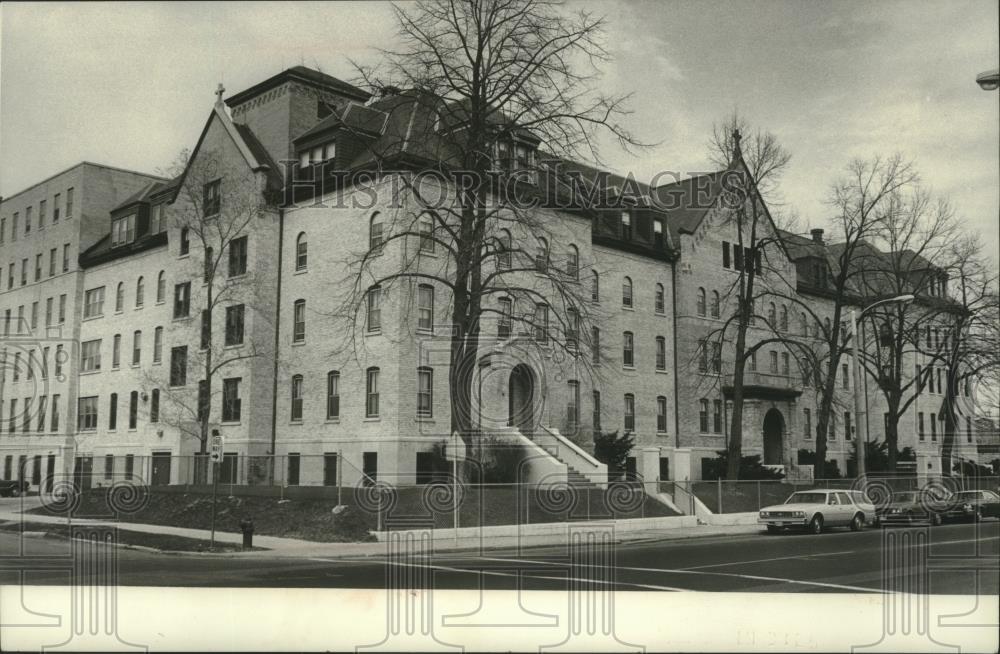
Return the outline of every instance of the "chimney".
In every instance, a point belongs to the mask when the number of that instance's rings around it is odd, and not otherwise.
[[[824,242],[823,236],[825,231],[821,228],[815,228],[810,230],[813,241],[820,244]]]

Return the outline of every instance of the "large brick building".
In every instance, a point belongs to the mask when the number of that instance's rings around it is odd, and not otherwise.
[[[126,474],[165,484],[200,481],[195,455],[203,452],[200,412],[225,439],[224,480],[249,484],[269,478],[290,484],[353,482],[363,473],[407,484],[422,479],[432,447],[450,437],[448,289],[445,284],[399,282],[367,293],[356,315],[344,315],[345,300],[358,291],[350,264],[374,252],[376,267],[412,266],[447,277],[447,255],[426,238],[386,238],[398,216],[421,212],[387,174],[376,185],[320,187],[315,170],[361,170],[389,152],[402,161],[420,160],[415,126],[435,124],[407,92],[392,92],[376,98],[350,84],[302,67],[294,67],[214,105],[187,165],[173,181],[84,164],[2,202],[0,305],[8,324],[38,332],[42,309],[66,296],[52,320],[65,342],[65,369],[45,394],[64,416],[51,435],[30,429],[23,416],[45,413],[34,393],[22,390],[26,352],[5,332],[5,349],[21,354],[0,383],[6,478],[31,457],[49,457],[47,471],[76,469],[81,483],[105,483]],[[483,432],[528,434],[556,473],[598,478],[604,470],[587,452],[594,430],[632,431],[637,441],[628,465],[645,478],[699,479],[705,462],[727,445],[732,344],[705,345],[736,306],[733,285],[740,258],[735,227],[720,204],[716,174],[651,189],[638,184],[625,206],[590,211],[571,207],[537,209],[547,238],[512,227],[497,236],[573,281],[586,304],[586,334],[543,305],[511,307],[501,295],[490,298],[496,313],[484,327],[470,410]],[[778,345],[764,347],[747,373],[744,450],[793,472],[798,449],[814,449],[815,398],[792,350]],[[817,315],[830,314],[830,293],[810,274],[830,258],[819,231],[810,239],[778,231],[768,222],[774,240],[765,253],[768,263]],[[846,368],[828,453],[846,469],[850,415],[850,369]],[[503,317],[516,310],[573,331],[573,352],[549,342],[549,329],[513,330]],[[913,445],[932,468],[941,444],[917,428],[924,401],[911,409],[900,445]],[[793,308],[781,305],[757,311],[780,330],[815,337],[818,330]],[[517,283],[547,293],[543,276],[518,272]],[[524,141],[517,153],[532,162],[536,145]],[[233,207],[251,212],[254,219],[232,223]],[[763,323],[749,330],[753,342],[768,336]],[[869,392],[869,415],[881,415],[876,394]],[[73,461],[57,461],[68,441],[73,445]],[[870,437],[880,439],[882,421],[870,420]],[[625,186],[623,179],[609,176],[609,187]],[[24,233],[33,210],[37,227]],[[212,369],[212,384],[199,384]]]

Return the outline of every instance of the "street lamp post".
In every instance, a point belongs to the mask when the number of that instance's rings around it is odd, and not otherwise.
[[[912,293],[878,301],[866,307],[858,315],[854,309],[850,310],[851,336],[854,341],[852,350],[853,386],[853,395],[855,414],[855,425],[860,425],[862,409],[861,384],[861,375],[858,352],[863,345],[859,336],[857,324],[858,318],[863,319],[865,313],[878,306],[891,303],[908,303],[914,299]],[[862,430],[855,428],[855,441],[858,453],[857,458],[857,466],[856,477],[864,477],[866,470],[867,443],[868,439],[866,428],[864,442],[859,439]],[[867,424],[867,408],[864,409],[866,426]]]

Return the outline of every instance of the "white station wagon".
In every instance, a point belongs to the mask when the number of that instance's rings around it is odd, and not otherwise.
[[[856,531],[861,530],[865,524],[878,524],[874,505],[859,491],[818,489],[793,493],[784,504],[769,506],[760,510],[758,524],[766,525],[768,532],[774,533],[786,528],[804,528],[815,534],[821,533],[825,527],[847,526]]]

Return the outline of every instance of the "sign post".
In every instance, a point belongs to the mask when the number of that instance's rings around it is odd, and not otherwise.
[[[222,459],[224,446],[224,440],[217,428],[212,430],[210,458],[213,465],[213,484],[212,505],[211,528],[210,550],[214,550],[217,497],[219,470],[220,463]]]

